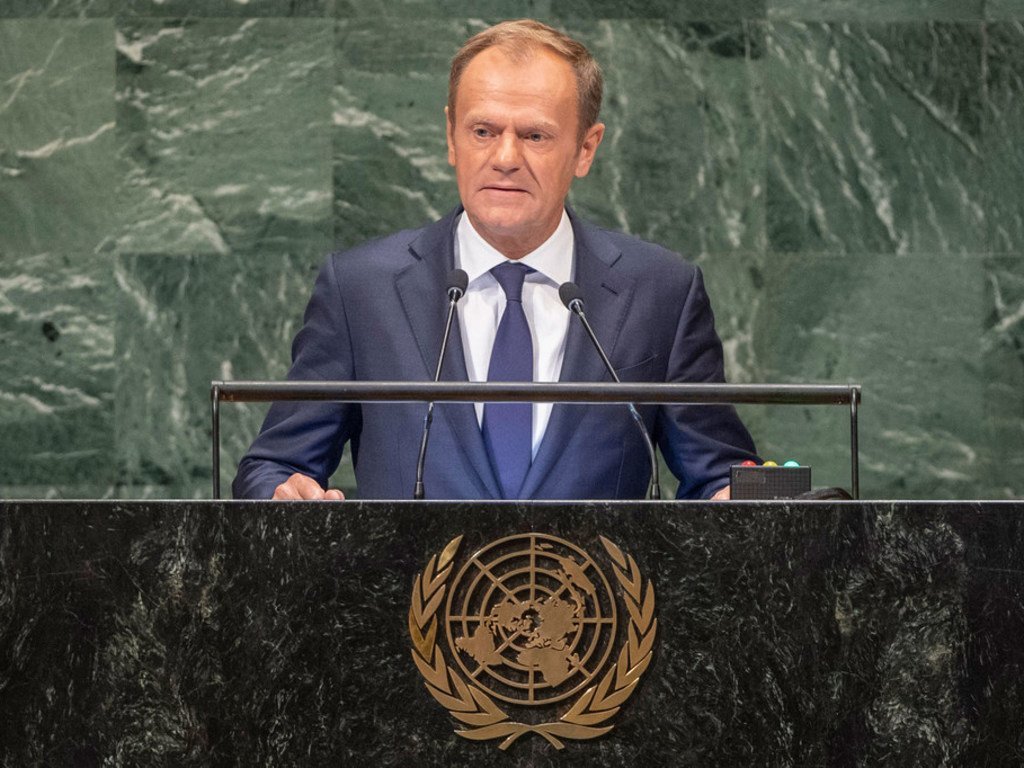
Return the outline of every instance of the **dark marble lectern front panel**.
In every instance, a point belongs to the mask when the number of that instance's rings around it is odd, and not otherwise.
[[[29,502],[0,505],[0,766],[412,765],[423,766],[816,765],[1019,765],[1024,754],[1024,505],[1017,503],[666,503],[662,504],[350,503],[335,504]],[[555,534],[594,552],[603,534],[632,555],[656,589],[659,627],[653,662],[609,734],[593,741],[569,741],[561,752],[529,733],[502,753],[493,742],[469,742],[453,734],[457,724],[428,693],[411,657],[407,620],[412,583],[432,555],[460,533],[467,553],[503,536],[531,531]]]

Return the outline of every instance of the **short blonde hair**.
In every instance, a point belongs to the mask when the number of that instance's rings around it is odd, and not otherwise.
[[[491,47],[498,47],[515,61],[526,60],[538,46],[547,48],[568,62],[573,70],[577,81],[578,142],[582,143],[587,130],[597,122],[603,95],[603,76],[599,65],[584,45],[556,29],[531,19],[522,19],[500,23],[478,33],[465,42],[453,58],[450,71],[447,103],[449,120],[454,125],[456,92],[464,70],[476,55]]]

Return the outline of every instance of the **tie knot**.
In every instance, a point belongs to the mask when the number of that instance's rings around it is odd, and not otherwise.
[[[489,270],[501,286],[506,296],[506,300],[521,302],[523,285],[526,275],[535,270],[519,262],[507,261]]]

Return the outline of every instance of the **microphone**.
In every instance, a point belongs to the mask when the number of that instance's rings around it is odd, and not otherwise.
[[[468,275],[463,269],[452,269],[446,277],[446,292],[449,302],[446,322],[436,369],[433,382],[439,381],[446,350],[451,331],[456,305],[465,293],[468,283]],[[422,500],[425,494],[423,479],[426,453],[430,429],[432,422],[434,401],[428,403],[417,463],[415,483],[413,495],[413,500]]]
[[[575,315],[579,318],[605,366],[616,383],[621,383],[619,378],[585,315],[581,289],[574,283],[566,282],[559,287],[559,296],[563,304]],[[642,436],[648,455],[651,468],[651,479],[649,489],[650,499],[657,500],[661,498],[659,478],[659,468],[652,441],[645,425],[638,411],[633,403],[627,403],[629,411]]]

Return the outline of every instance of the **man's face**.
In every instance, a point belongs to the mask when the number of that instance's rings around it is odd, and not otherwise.
[[[512,62],[500,48],[488,48],[473,58],[464,70],[455,96],[455,121],[447,120],[448,161],[455,169],[461,201],[479,235],[509,258],[520,258],[542,244],[556,230],[573,177],[586,176],[605,127],[599,123],[588,129],[581,146],[578,142],[577,85],[571,65],[545,48],[539,48],[524,62]]]

